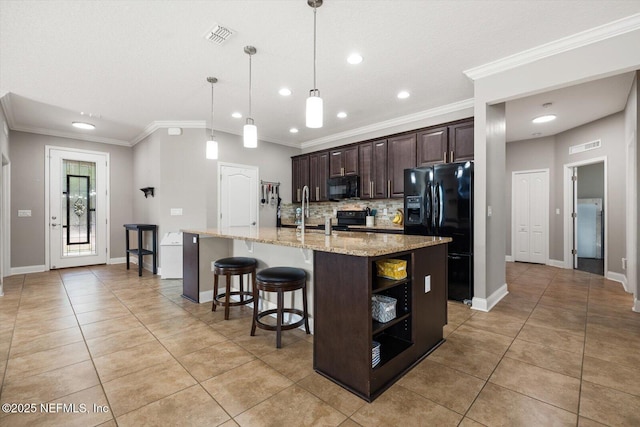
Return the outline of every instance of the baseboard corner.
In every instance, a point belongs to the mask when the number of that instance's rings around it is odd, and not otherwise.
[[[45,265],[32,265],[34,266],[12,267],[10,271],[12,276],[13,275],[17,275],[33,273],[37,273],[47,271],[47,270]]]
[[[547,263],[547,265],[558,268],[567,268],[564,262],[565,261],[559,260],[549,259]]]
[[[512,255],[505,255],[505,262],[514,262],[514,259]]]
[[[487,298],[483,298],[473,297],[472,302],[471,309],[479,311],[488,312],[500,301],[509,293],[507,284],[506,283],[494,292]]]
[[[640,313],[640,300],[636,299],[634,301],[634,305],[632,309],[632,311]]]
[[[628,286],[627,278],[624,274],[608,271],[605,276],[607,279],[621,283],[625,291],[629,293],[631,292]]]

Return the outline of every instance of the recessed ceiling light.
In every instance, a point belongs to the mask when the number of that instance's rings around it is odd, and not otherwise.
[[[77,128],[87,130],[91,130],[95,129],[95,125],[89,123],[83,122],[72,122],[72,126],[76,127]]]
[[[298,129],[294,127],[292,128],[290,128],[289,132],[292,133],[298,133]]]
[[[279,94],[282,96],[290,96],[292,92],[290,89],[286,88],[282,88],[279,90]]]
[[[242,118],[242,114],[238,112],[234,112],[233,114],[232,112],[232,117],[237,119]]]
[[[397,95],[398,98],[401,99],[405,99],[409,97],[411,97],[410,96],[409,92],[405,91],[400,91]]]
[[[532,120],[533,123],[543,123],[555,120],[556,119],[556,115],[550,114],[549,115],[545,115],[537,117]]]
[[[345,118],[347,117],[347,113],[345,112],[339,112],[338,114],[337,112],[337,117],[340,118]]]
[[[363,61],[363,57],[360,55],[356,53],[352,53],[347,59],[348,63],[354,65],[359,64]]]

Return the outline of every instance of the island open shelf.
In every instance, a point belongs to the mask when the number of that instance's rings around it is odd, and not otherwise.
[[[318,372],[368,401],[372,401],[405,373],[443,342],[443,327],[446,323],[447,297],[446,289],[447,267],[447,245],[443,244],[396,253],[372,257],[352,256],[323,252],[316,253],[314,260],[314,310],[316,314],[314,326],[314,369]],[[407,260],[407,278],[399,280],[382,279],[376,276],[375,261],[388,258]],[[375,294],[382,294],[396,299],[396,318],[387,322],[380,322],[373,319],[371,297]],[[372,366],[372,354],[373,340],[380,343],[380,361],[376,367]],[[430,284],[430,289],[426,289],[425,284]]]

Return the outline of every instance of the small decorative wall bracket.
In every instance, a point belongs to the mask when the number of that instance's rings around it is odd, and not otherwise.
[[[150,194],[153,198],[154,196],[154,187],[147,187],[139,189],[144,193],[146,199]]]

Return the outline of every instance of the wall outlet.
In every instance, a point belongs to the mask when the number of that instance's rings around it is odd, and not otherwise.
[[[179,216],[183,215],[183,211],[182,208],[171,208],[170,213],[171,216]]]
[[[556,210],[556,215],[560,215],[560,210],[558,207]]]
[[[18,217],[31,217],[32,215],[32,211],[30,210],[18,210]]]
[[[492,208],[493,207],[489,206],[487,208],[487,217],[491,217],[492,215]]]
[[[430,275],[426,276],[425,277],[425,281],[424,285],[425,289],[425,294],[429,292],[430,292],[431,288],[431,279]]]

